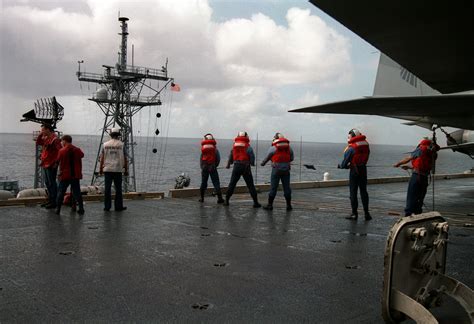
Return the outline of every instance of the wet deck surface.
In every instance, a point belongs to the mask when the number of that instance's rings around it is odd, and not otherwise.
[[[383,271],[383,256],[387,232],[399,216],[388,214],[403,211],[407,183],[368,186],[374,220],[353,222],[343,219],[349,212],[348,188],[344,187],[294,191],[294,211],[286,212],[280,191],[273,212],[253,208],[248,195],[234,195],[230,207],[218,206],[212,196],[202,205],[195,199],[182,200],[176,199],[127,201],[128,211],[103,213],[101,203],[87,203],[85,216],[81,217],[64,208],[60,217],[39,207],[0,207],[0,322],[100,321],[233,322],[268,322],[381,323],[381,298]],[[447,274],[474,288],[474,228],[463,225],[474,222],[474,203],[474,178],[437,181],[437,209],[451,222]],[[262,192],[260,199],[265,203],[267,195]],[[431,194],[425,200],[430,206]]]

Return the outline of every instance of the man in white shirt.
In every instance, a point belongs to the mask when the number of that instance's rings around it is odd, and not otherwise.
[[[128,208],[123,206],[122,187],[122,170],[127,177],[128,173],[128,165],[124,149],[123,141],[119,140],[120,134],[120,128],[112,128],[110,135],[111,139],[103,144],[103,147],[100,159],[100,175],[104,174],[105,180],[104,205],[104,211],[110,211],[111,207],[111,190],[112,182],[114,183],[115,191],[115,198],[114,203],[115,211],[122,211]]]

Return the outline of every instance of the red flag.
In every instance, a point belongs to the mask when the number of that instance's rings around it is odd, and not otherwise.
[[[171,84],[171,91],[180,92],[181,90],[180,86],[178,84],[172,83]]]

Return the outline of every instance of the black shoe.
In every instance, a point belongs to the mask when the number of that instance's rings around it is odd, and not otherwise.
[[[358,215],[353,213],[354,214],[352,214],[349,216],[345,217],[345,219],[352,220],[356,220],[358,219]]]
[[[49,202],[44,202],[46,203],[43,203],[39,206],[43,208],[50,204]]]
[[[47,209],[55,209],[57,206],[54,204],[49,204],[44,207]]]
[[[273,205],[269,204],[265,206],[263,206],[263,209],[268,210],[273,210]]]
[[[104,208],[103,211],[108,212],[110,211],[110,208]]]
[[[365,220],[368,221],[372,220],[372,218],[369,212],[366,212],[365,215]]]
[[[60,215],[60,211],[61,209],[60,208],[56,208],[55,213],[56,215]]]
[[[198,201],[201,203],[205,202],[204,201],[204,198],[200,198]]]
[[[225,202],[223,198],[221,197],[219,197],[217,201],[218,204],[221,204]]]
[[[115,209],[115,211],[119,212],[123,211],[127,209],[127,207],[121,207],[123,208]]]
[[[257,202],[256,201],[253,205],[253,208],[260,208],[261,206],[261,204]]]
[[[85,211],[84,209],[80,209],[76,212],[80,215],[84,215]]]
[[[287,205],[286,209],[287,211],[291,211],[293,209],[292,205]]]

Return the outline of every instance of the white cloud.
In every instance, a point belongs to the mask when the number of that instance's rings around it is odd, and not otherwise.
[[[19,131],[18,126],[13,121],[32,106],[36,98],[56,95],[66,109],[66,115],[62,125],[64,131],[72,133],[97,133],[101,118],[97,108],[86,99],[96,90],[95,84],[78,83],[75,75],[78,60],[85,60],[81,70],[102,73],[102,64],[115,64],[120,40],[117,12],[130,18],[129,24],[128,59],[131,64],[131,45],[134,44],[134,61],[136,65],[159,68],[169,56],[169,72],[181,86],[182,92],[175,94],[169,136],[200,136],[205,132],[212,131],[220,137],[233,137],[238,130],[246,130],[270,138],[277,129],[294,137],[314,137],[314,125],[325,127],[332,120],[325,116],[287,114],[288,106],[296,106],[280,88],[286,85],[305,86],[335,84],[351,79],[350,42],[309,11],[292,7],[286,14],[287,25],[278,24],[270,17],[257,12],[249,19],[233,19],[225,21],[213,17],[214,13],[207,1],[164,0],[146,1],[90,1],[82,2],[80,10],[70,11],[71,2],[66,1],[63,9],[46,7],[37,1],[4,5],[1,15],[0,26],[2,31],[0,91],[2,102],[0,113],[13,116],[9,123],[2,122],[0,131]],[[163,128],[164,118],[148,126],[148,110],[144,110],[136,124],[141,133],[153,132],[155,126]],[[312,105],[320,101],[318,93],[308,91],[298,101]],[[88,119],[82,123],[76,123],[77,119]]]
[[[217,28],[215,47],[217,58],[223,67],[224,73],[228,78],[246,84],[253,84],[279,86],[290,84],[312,83],[328,81],[332,79],[341,79],[347,73],[350,65],[349,46],[348,40],[343,37],[327,26],[319,17],[310,15],[310,11],[293,8],[287,14],[288,27],[277,25],[271,18],[261,14],[254,15],[251,20],[243,19],[234,19],[220,24]]]

